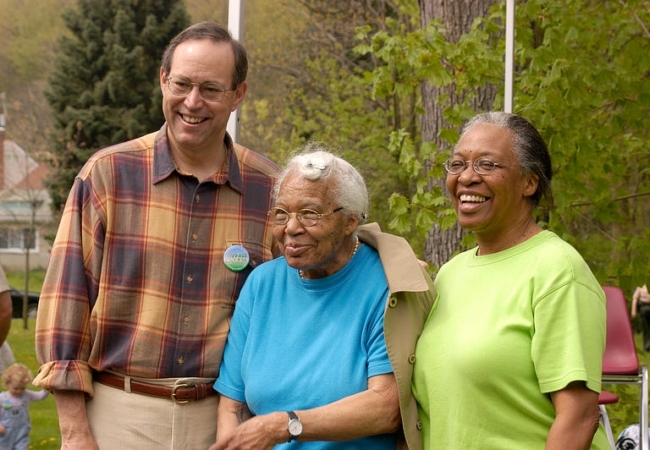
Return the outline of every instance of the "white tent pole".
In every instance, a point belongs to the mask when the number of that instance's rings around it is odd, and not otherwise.
[[[515,19],[515,0],[506,0],[506,32],[505,55],[505,88],[504,111],[510,113],[513,111],[513,83],[514,61],[514,39],[515,29],[514,25]]]
[[[243,6],[244,0],[229,0],[228,19],[228,27],[234,39],[242,42],[243,32]],[[238,108],[231,113],[227,126],[227,130],[234,142],[239,141],[240,115],[240,108]]]

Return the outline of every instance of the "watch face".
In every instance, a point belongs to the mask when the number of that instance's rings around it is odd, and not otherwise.
[[[302,432],[302,424],[299,420],[293,419],[288,423],[288,427],[289,433],[293,436],[299,436]]]

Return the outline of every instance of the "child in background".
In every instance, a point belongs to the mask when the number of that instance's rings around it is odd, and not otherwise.
[[[29,433],[31,429],[31,424],[28,412],[30,402],[43,400],[48,394],[46,390],[32,391],[26,389],[33,379],[32,372],[23,364],[15,363],[8,367],[2,374],[2,381],[7,390],[0,394],[0,450],[27,450],[29,446]]]

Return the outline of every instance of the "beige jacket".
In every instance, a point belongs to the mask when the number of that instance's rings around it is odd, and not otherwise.
[[[382,232],[376,222],[358,228],[358,238],[378,251],[388,283],[390,294],[386,306],[384,322],[384,330],[387,349],[398,385],[403,434],[406,440],[401,438],[397,448],[401,450],[422,450],[421,424],[419,420],[416,401],[411,392],[411,380],[415,358],[415,346],[436,297],[435,289],[431,278],[421,266],[407,241],[400,237]]]

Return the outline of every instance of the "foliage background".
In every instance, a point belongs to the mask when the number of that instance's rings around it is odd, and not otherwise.
[[[51,135],[48,161],[55,169],[48,182],[54,208],[62,209],[75,176],[90,156],[98,149],[139,137],[159,128],[165,122],[160,106],[162,96],[157,77],[159,73],[161,51],[174,36],[189,25],[189,17],[181,0],[159,0],[151,2],[132,2],[128,0],[112,0],[108,3],[94,0],[79,0],[77,8],[64,10],[62,16],[68,32],[59,37],[55,62],[50,74],[45,95],[53,111],[54,129]]]
[[[495,110],[503,106],[504,2],[495,1],[489,14],[474,21],[472,31],[453,43],[439,20],[421,27],[417,0],[246,0],[243,39],[250,57],[250,88],[242,110],[241,143],[266,154],[281,164],[297,146],[309,140],[321,140],[333,146],[366,176],[372,200],[370,216],[385,228],[406,236],[419,255],[423,255],[432,226],[451,227],[456,220],[443,191],[431,187],[444,176],[440,164],[449,148],[423,141],[421,120],[428,105],[422,105],[421,87],[423,81],[448,89],[449,95],[438,98],[448,127],[437,130],[440,140],[450,145],[457,141],[459,124],[476,112],[468,105],[476,91],[487,84],[496,85]],[[555,209],[541,209],[538,220],[573,244],[589,263],[601,283],[621,286],[629,294],[650,277],[650,36],[650,3],[646,0],[520,0],[516,12],[515,110],[534,122],[549,144],[555,167]],[[59,38],[74,36],[65,26],[60,12],[79,3],[74,0],[0,0],[0,91],[8,93],[7,134],[34,155],[53,162],[58,156],[50,140],[55,127],[54,114],[44,95],[57,62]],[[192,22],[209,19],[227,22],[227,0],[186,0],[184,4]],[[89,7],[128,4],[122,1],[87,0]],[[463,246],[473,245],[472,235],[463,236]],[[138,4],[153,6],[166,2],[149,0]],[[633,420],[624,412],[622,424]],[[126,73],[124,90],[130,87]],[[434,248],[442,243],[428,242]]]
[[[250,56],[250,89],[242,110],[240,142],[283,163],[294,149],[309,140],[325,141],[358,167],[366,179],[371,193],[371,218],[387,229],[404,235],[423,259],[427,248],[444,247],[429,235],[432,226],[451,227],[456,219],[443,190],[433,187],[444,175],[440,165],[448,149],[422,140],[421,119],[427,106],[421,103],[422,81],[450,89],[449,97],[437,98],[449,127],[436,131],[443,142],[454,144],[462,121],[476,112],[468,106],[474,92],[487,84],[497,85],[493,108],[502,108],[505,3],[496,0],[489,14],[476,20],[470,32],[454,43],[438,20],[421,27],[417,0],[275,0],[246,0],[243,39]],[[529,0],[517,2],[514,109],[535,123],[549,144],[555,167],[555,209],[540,211],[539,220],[574,245],[584,256],[601,282],[619,285],[628,293],[650,276],[650,58],[650,4],[645,0]],[[34,1],[0,0],[0,41],[0,91],[8,92],[8,136],[49,161],[61,161],[61,154],[51,143],[56,114],[44,99],[43,92],[58,84],[48,83],[57,63],[62,70],[56,43],[75,36],[64,26],[61,11],[78,4],[73,0],[41,0],[34,9]],[[83,154],[125,137],[110,130],[139,131],[136,116],[113,111],[98,133],[104,133]],[[192,22],[209,19],[227,22],[227,0],[186,0],[184,4]],[[130,71],[124,71],[108,91],[131,95]],[[76,171],[84,155],[77,161],[61,164],[55,182]],[[80,0],[91,9],[110,4],[112,9],[129,4],[122,1]],[[150,7],[178,3],[172,0],[152,0],[138,3]],[[76,125],[71,119],[65,124],[70,135]],[[61,105],[71,103],[61,88]],[[473,236],[466,235],[463,246],[473,245]],[[90,109],[88,128],[97,127]],[[111,108],[109,97],[100,109]],[[93,38],[81,42],[91,46]]]

